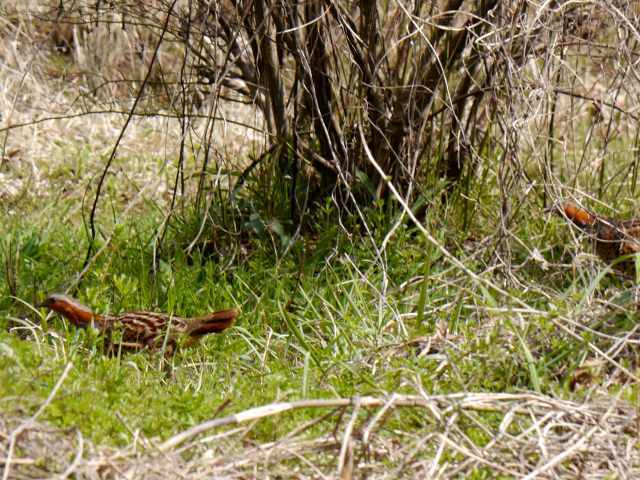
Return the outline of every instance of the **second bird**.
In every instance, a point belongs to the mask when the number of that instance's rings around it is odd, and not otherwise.
[[[595,253],[605,261],[611,263],[620,256],[638,253],[640,252],[640,219],[618,220],[599,216],[570,202],[564,202],[562,206],[562,211],[566,217],[582,230],[592,236]],[[635,270],[635,263],[633,258],[616,263],[615,268],[633,276]]]

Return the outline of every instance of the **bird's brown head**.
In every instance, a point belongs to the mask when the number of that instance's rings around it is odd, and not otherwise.
[[[579,207],[571,202],[568,201],[561,204],[561,209],[565,216],[569,219],[576,225],[581,228],[586,228],[592,226],[596,223],[596,216],[584,209]]]
[[[94,314],[90,309],[69,296],[61,294],[51,294],[45,300],[42,305],[64,316],[76,326],[85,326],[91,323],[92,319],[94,319]]]

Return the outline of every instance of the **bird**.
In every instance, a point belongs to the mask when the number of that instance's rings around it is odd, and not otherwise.
[[[576,205],[568,200],[560,204],[560,212],[580,229],[592,237],[595,253],[606,262],[610,263],[622,256],[640,253],[640,219],[620,220],[602,217]],[[613,267],[629,275],[633,275],[635,271],[635,262],[632,257],[615,263]]]
[[[236,309],[227,309],[218,311],[202,316],[191,318],[185,318],[163,313],[138,311],[118,314],[119,315],[98,314],[72,297],[62,294],[52,294],[47,297],[42,306],[54,311],[66,318],[74,327],[85,328],[91,326],[108,335],[109,348],[112,352],[114,347],[119,347],[126,351],[139,351],[147,348],[151,350],[165,346],[165,355],[169,356],[173,355],[179,343],[186,347],[190,346],[198,342],[201,337],[210,333],[219,333],[227,329],[233,324],[239,313]],[[111,334],[118,329],[121,333],[121,341],[111,343]],[[182,337],[186,337],[186,341],[182,342],[177,341]]]

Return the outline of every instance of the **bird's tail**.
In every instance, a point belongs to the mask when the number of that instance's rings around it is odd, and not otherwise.
[[[192,338],[196,339],[204,335],[211,333],[219,333],[232,326],[239,313],[237,309],[227,309],[219,311],[200,317],[195,318],[190,322],[186,333]]]
[[[586,229],[594,226],[598,222],[598,218],[593,214],[585,209],[581,208],[570,202],[566,202],[561,206],[565,216],[569,219],[577,226],[582,229]]]

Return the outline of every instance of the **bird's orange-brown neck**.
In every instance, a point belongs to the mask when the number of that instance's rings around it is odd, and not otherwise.
[[[73,298],[63,295],[52,295],[46,300],[45,305],[49,308],[62,315],[75,325],[78,326],[87,326],[94,322],[100,323],[103,319],[98,315],[94,314],[90,309]]]
[[[570,202],[565,202],[562,207],[565,215],[575,224],[580,227],[584,227],[593,226],[596,222],[597,218],[592,214],[586,210],[581,208]]]

